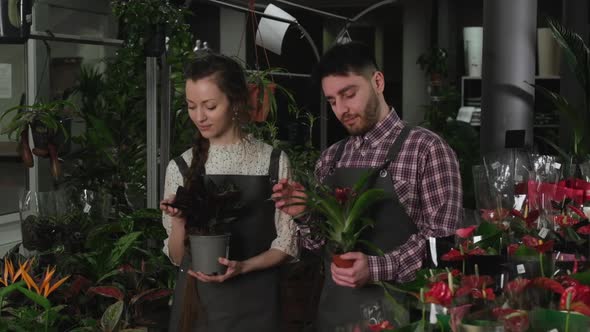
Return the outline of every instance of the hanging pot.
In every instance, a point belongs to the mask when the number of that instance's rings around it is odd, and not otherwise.
[[[248,86],[249,92],[250,116],[250,120],[254,122],[264,122],[267,118],[271,108],[271,98],[275,98],[270,94],[274,94],[276,87],[276,83],[270,83],[265,85],[261,84],[249,83]]]

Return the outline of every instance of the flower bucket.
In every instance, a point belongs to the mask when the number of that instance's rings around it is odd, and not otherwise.
[[[221,275],[225,274],[227,267],[218,262],[218,257],[228,257],[229,248],[230,234],[225,234],[221,235],[189,235],[192,260],[192,270],[201,272],[210,275]]]

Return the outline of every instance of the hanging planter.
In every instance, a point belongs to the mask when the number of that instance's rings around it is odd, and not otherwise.
[[[276,83],[261,84],[249,83],[248,85],[249,93],[250,115],[251,121],[256,122],[263,122],[267,119],[270,112],[271,112],[271,108],[276,107],[276,102],[274,94],[276,89]]]

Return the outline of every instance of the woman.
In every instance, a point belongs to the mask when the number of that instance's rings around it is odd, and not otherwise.
[[[189,116],[197,128],[196,138],[192,147],[170,163],[167,168],[164,198],[160,205],[163,215],[163,223],[168,235],[163,250],[175,265],[187,265],[185,220],[178,209],[166,205],[174,202],[174,194],[178,186],[188,183],[196,176],[207,176],[220,181],[229,180],[241,190],[242,196],[248,203],[246,211],[231,226],[230,258],[219,258],[219,262],[228,267],[224,275],[213,276],[190,270],[184,297],[188,300],[194,300],[198,293],[199,312],[197,321],[191,325],[201,331],[278,331],[280,310],[277,266],[297,255],[295,236],[295,227],[289,216],[275,209],[271,198],[272,186],[269,175],[276,166],[278,178],[288,176],[290,172],[289,162],[285,154],[243,132],[242,126],[248,118],[248,91],[243,70],[239,64],[227,57],[207,52],[190,63],[185,72],[187,101]],[[183,321],[194,319],[194,307],[187,301],[183,302]],[[240,242],[240,252],[232,252],[231,243]],[[182,174],[183,169],[187,169],[184,181]],[[196,290],[190,285],[196,281]],[[189,167],[183,168],[184,161]]]

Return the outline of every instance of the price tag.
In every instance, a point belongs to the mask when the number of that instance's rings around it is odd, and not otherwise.
[[[520,274],[524,274],[526,272],[525,269],[524,265],[522,264],[518,264],[516,268],[517,268],[517,273]]]
[[[548,331],[549,332],[559,332],[558,329],[555,328]]]
[[[513,208],[518,211],[520,211],[526,198],[526,195],[522,194],[520,195],[514,195],[514,203]]]
[[[519,174],[515,174],[514,180],[517,182],[519,182],[523,181],[523,176]]]
[[[482,240],[482,236],[474,236],[473,238],[473,242],[474,244]]]
[[[437,258],[436,239],[437,238],[432,237],[429,237],[429,241],[430,251],[432,259],[432,261],[435,267],[439,266],[438,265]]]
[[[553,162],[553,167],[558,170],[561,168],[561,164],[556,162],[554,164]]]
[[[492,169],[494,169],[494,170],[501,166],[500,162],[497,161],[495,162],[491,165]]]
[[[538,236],[544,239],[545,239],[549,232],[549,229],[544,227],[539,231]]]
[[[440,305],[435,304],[431,303],[430,309],[430,313],[429,318],[430,324],[437,324],[437,314],[441,314],[444,313],[444,308]]]
[[[86,203],[83,209],[83,212],[87,214],[90,212],[91,208],[91,206],[87,203]]]

